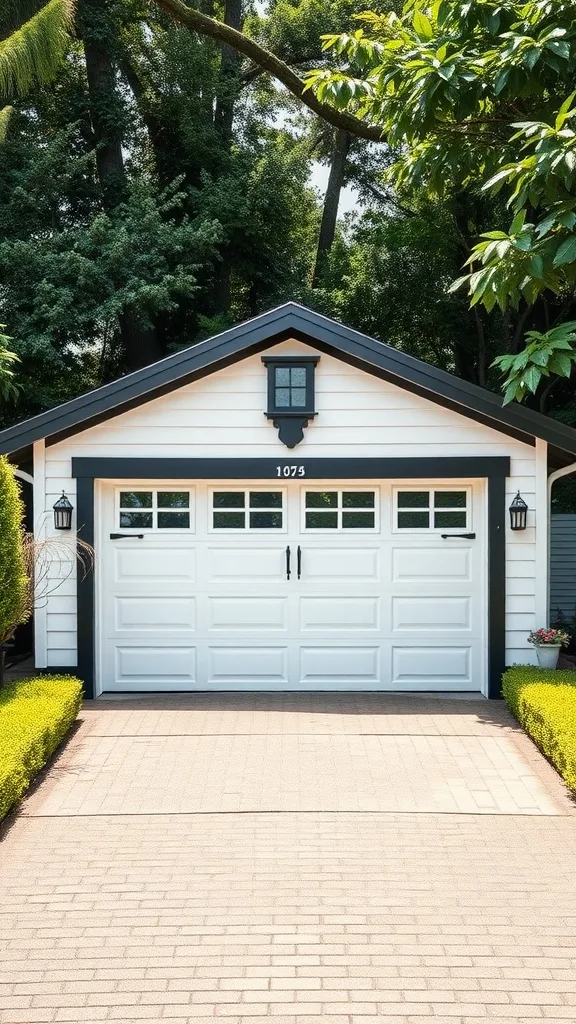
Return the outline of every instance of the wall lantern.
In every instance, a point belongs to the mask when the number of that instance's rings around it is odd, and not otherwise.
[[[522,498],[519,491],[509,507],[510,518],[510,525],[512,530],[517,531],[526,529],[527,523],[527,517],[528,505]]]
[[[70,530],[71,528],[73,507],[63,490],[62,497],[53,505],[54,513],[54,525],[56,530]]]

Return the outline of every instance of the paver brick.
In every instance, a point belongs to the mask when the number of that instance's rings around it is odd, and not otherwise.
[[[160,1020],[256,1024],[265,1016],[281,1024],[422,1024],[490,1024],[576,1021],[576,944],[574,922],[576,813],[560,782],[499,704],[374,695],[217,695],[98,702],[83,710],[83,725],[11,826],[0,849],[0,1024]],[[106,811],[111,792],[119,807],[113,815]],[[493,796],[492,813],[486,813],[486,791]]]

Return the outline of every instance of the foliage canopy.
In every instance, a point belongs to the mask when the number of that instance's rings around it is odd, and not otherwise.
[[[508,227],[483,232],[466,259],[468,270],[452,287],[466,287],[473,305],[480,303],[487,309],[529,306],[552,295],[571,302],[576,282],[576,95],[573,90],[576,67],[576,7],[566,0],[532,0],[502,3],[491,0],[408,0],[401,15],[365,12],[356,31],[324,37],[325,49],[347,65],[320,68],[308,75],[308,82],[322,101],[353,111],[379,127],[398,155],[390,173],[397,189],[422,189],[437,197],[460,189],[483,191],[493,198],[501,194],[511,218]],[[517,377],[518,365],[509,365],[508,398],[536,389],[538,373]],[[546,353],[546,347],[538,349],[540,360]]]

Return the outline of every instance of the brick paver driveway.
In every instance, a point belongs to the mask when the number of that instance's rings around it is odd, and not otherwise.
[[[2,895],[0,1022],[160,1021],[253,1024],[268,1015],[277,1024],[365,1024],[379,1018],[387,1024],[488,1024],[576,1021],[576,815],[562,784],[499,705],[485,702],[326,694],[322,695],[205,695],[98,702],[84,709],[80,728],[8,830],[1,849],[0,884]]]

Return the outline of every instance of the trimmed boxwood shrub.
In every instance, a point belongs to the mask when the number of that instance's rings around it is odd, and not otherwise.
[[[512,712],[539,748],[557,769],[571,789],[576,791],[576,671],[553,671],[532,666],[515,666],[505,672],[503,678],[503,695]]]
[[[62,741],[75,720],[81,703],[82,685],[77,678],[62,676],[41,676],[35,678],[19,680],[4,687],[0,692],[0,818],[4,816],[19,799]]]
[[[0,644],[11,638],[16,626],[27,619],[30,613],[27,590],[28,584],[23,545],[23,520],[24,508],[18,485],[11,466],[4,456],[0,456]]]

